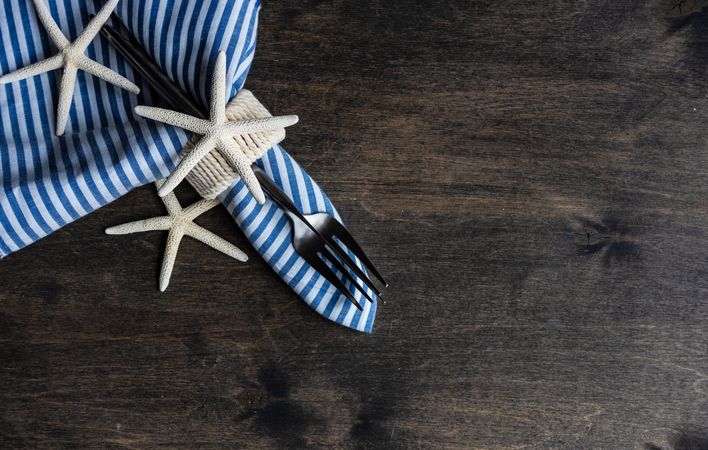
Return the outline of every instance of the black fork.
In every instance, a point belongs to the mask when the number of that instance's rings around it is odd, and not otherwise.
[[[369,301],[374,302],[366,290],[367,287],[380,296],[381,292],[373,282],[348,254],[347,250],[356,256],[362,263],[364,267],[372,272],[384,286],[389,286],[345,227],[328,213],[302,214],[290,199],[261,168],[253,163],[252,168],[264,191],[272,200],[288,216],[293,228],[293,245],[296,251],[311,266],[341,292],[361,311],[362,307],[336,273],[337,270]],[[104,25],[101,33],[164,101],[180,111],[199,117],[206,117],[206,114],[188,94],[183,91],[166,75],[133,37],[118,17],[114,14],[113,19],[121,29],[122,33],[109,25]],[[333,266],[335,270],[328,266],[327,262]],[[350,269],[357,277],[352,276]]]
[[[367,286],[379,295],[380,293],[374,284],[346,254],[344,250],[338,245],[334,248],[330,247],[317,228],[308,218],[319,215],[320,214],[305,215],[300,212],[285,193],[274,183],[260,167],[253,164],[252,168],[264,191],[272,200],[286,215],[291,222],[293,234],[292,244],[298,254],[311,266],[349,299],[359,310],[363,309],[333,269],[329,267],[326,263],[330,264],[337,270],[370,302],[374,301],[366,290]],[[364,285],[360,285],[355,277],[345,268],[344,263],[361,278]],[[344,257],[341,261],[335,254]]]

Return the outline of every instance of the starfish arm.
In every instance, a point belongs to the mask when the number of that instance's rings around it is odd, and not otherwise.
[[[159,188],[158,195],[162,197],[166,196],[175,189],[194,167],[198,164],[200,160],[214,148],[215,139],[208,136],[203,136],[193,148],[179,163],[176,168],[168,178],[164,184]]]
[[[142,232],[151,231],[162,231],[170,229],[172,222],[171,218],[167,216],[161,216],[127,223],[107,228],[104,232],[109,235],[122,235]]]
[[[178,251],[180,243],[184,233],[181,227],[170,229],[166,244],[161,269],[159,279],[159,287],[161,292],[164,292],[168,286]]]
[[[53,18],[44,0],[34,0],[33,2],[37,13],[50,38],[59,49],[62,50],[69,44],[69,42]]]
[[[82,56],[75,61],[79,69],[80,69],[102,79],[107,82],[126,90],[134,94],[139,94],[140,88],[132,82],[126,78],[109,68],[85,56]]]
[[[226,104],[226,57],[225,52],[220,51],[217,57],[213,75],[211,90],[210,115],[210,119],[213,124],[223,124],[226,120],[225,114]]]
[[[179,202],[176,196],[172,192],[160,198],[161,199],[167,210],[170,215],[173,216],[179,215],[182,211],[182,207]],[[165,179],[154,182],[158,191],[165,182]]]
[[[265,203],[265,196],[259,183],[251,167],[251,161],[242,151],[238,146],[233,138],[229,137],[228,138],[219,140],[218,148],[229,161],[232,166],[240,175],[244,183],[259,204]]]
[[[233,122],[229,123],[227,127],[228,132],[235,134],[242,134],[266,131],[275,131],[292,125],[298,122],[298,115],[288,115],[286,116],[280,116],[260,118]]]
[[[247,255],[235,245],[198,225],[193,223],[189,223],[186,228],[186,234],[191,237],[198,240],[214,249],[223,253],[239,261],[244,262],[248,260]]]
[[[209,200],[205,199],[195,203],[184,209],[184,216],[189,220],[193,220],[205,212],[213,208],[222,202],[217,199]]]
[[[119,0],[108,0],[101,9],[87,25],[74,42],[73,45],[80,53],[84,52],[91,42],[99,32],[101,28],[108,19],[115,8]]]
[[[29,78],[36,75],[58,69],[63,65],[64,59],[60,53],[51,57],[16,70],[0,77],[0,85]]]
[[[211,126],[210,122],[206,120],[198,118],[185,114],[161,108],[145,106],[136,106],[135,111],[138,115],[145,118],[154,120],[188,130],[198,134],[206,134]]]
[[[59,92],[58,104],[57,108],[56,135],[60,136],[64,134],[70,111],[77,73],[77,67],[72,63],[67,61],[64,66]]]

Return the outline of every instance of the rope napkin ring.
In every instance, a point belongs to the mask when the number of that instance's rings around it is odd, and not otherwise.
[[[217,149],[213,149],[190,171],[186,178],[193,188],[204,198],[213,199],[232,185],[240,176]],[[285,137],[285,129],[282,128],[270,131],[260,131],[234,136],[237,145],[251,163],[259,159],[271,148],[282,141]],[[226,108],[226,118],[232,122],[273,117],[259,100],[249,90],[243,89],[230,101]],[[192,150],[199,140],[199,135],[193,135],[182,150],[186,154]]]

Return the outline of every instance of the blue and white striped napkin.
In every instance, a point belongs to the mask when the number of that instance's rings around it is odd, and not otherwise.
[[[53,130],[59,70],[0,87],[0,257],[16,251],[129,192],[135,188],[165,177],[175,168],[182,147],[189,137],[186,131],[136,117],[132,109],[139,104],[152,104],[149,90],[100,35],[88,48],[87,55],[134,81],[144,90],[137,97],[80,71],[65,136],[57,137]],[[122,0],[115,11],[169,76],[206,106],[210,76],[219,50],[227,52],[227,75],[232,82],[231,97],[243,87],[254,54],[259,0],[176,0],[168,2],[156,0]],[[291,245],[290,223],[270,201],[260,206],[239,180],[219,197],[259,253],[305,302],[322,315],[342,325],[367,332],[372,330],[376,307],[352,289],[365,311],[360,312],[298,256]],[[1,0],[0,8],[0,73],[4,74],[56,53],[29,0]],[[328,212],[338,218],[336,211],[324,193],[282,147],[276,145],[258,162],[305,213]],[[76,38],[87,22],[87,16],[101,8],[102,2],[90,0],[47,1],[53,17],[67,37]]]

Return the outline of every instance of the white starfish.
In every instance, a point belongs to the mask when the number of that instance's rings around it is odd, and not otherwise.
[[[108,19],[119,0],[109,0],[98,13],[89,23],[74,42],[70,42],[61,31],[43,0],[33,0],[34,5],[41,22],[56,46],[60,50],[58,54],[0,77],[0,85],[25,79],[46,72],[55,70],[63,66],[63,73],[60,84],[57,110],[56,129],[57,136],[63,135],[65,130],[73,95],[78,69],[82,70],[133,93],[137,94],[141,91],[136,85],[114,71],[84,55],[86,49]]]
[[[294,115],[263,118],[239,121],[228,121],[225,114],[226,104],[226,57],[224,52],[219,52],[212,79],[210,109],[210,116],[208,120],[173,111],[155,107],[137,106],[135,110],[137,115],[182,128],[203,136],[180,162],[159,191],[159,196],[164,196],[171,192],[203,158],[216,147],[239,174],[247,187],[261,205],[265,202],[265,196],[251,168],[251,162],[239,147],[233,138],[239,135],[264,131],[274,131],[295,124],[299,118]]]
[[[201,200],[183,209],[173,192],[161,198],[169,214],[169,215],[150,218],[107,228],[104,233],[111,235],[119,235],[158,230],[164,231],[169,230],[168,236],[162,263],[159,282],[160,291],[164,292],[168,286],[180,243],[185,234],[237,260],[244,262],[248,259],[247,255],[236,246],[193,222],[198,216],[221,203],[219,199],[209,200]],[[156,185],[159,190],[164,181],[158,181]]]

